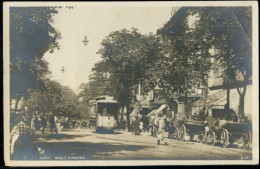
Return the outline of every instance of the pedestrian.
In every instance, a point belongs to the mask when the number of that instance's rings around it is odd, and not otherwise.
[[[157,145],[160,145],[163,141],[165,145],[169,144],[167,142],[167,133],[165,131],[165,123],[166,115],[162,115],[162,117],[159,117],[158,121],[158,125],[157,138]]]
[[[153,129],[154,125],[154,123],[155,115],[154,117],[153,113],[149,119],[149,128],[151,132],[151,136],[154,136],[154,127]]]
[[[33,114],[31,121],[31,130],[35,131],[35,116]]]
[[[57,117],[55,122],[56,128],[56,134],[59,134],[61,130],[61,123],[60,116],[58,119]]]
[[[38,111],[36,111],[35,122],[35,131],[38,131],[40,128],[40,118],[38,114]]]
[[[138,117],[136,117],[136,120],[134,122],[134,133],[135,135],[139,135],[140,133],[140,129],[139,124],[140,126],[140,120],[139,122]]]
[[[168,138],[173,138],[173,134],[175,129],[174,124],[174,119],[169,119],[169,126],[168,131],[169,133]]]
[[[55,128],[55,118],[53,113],[51,113],[49,123],[50,121],[50,131],[53,131]]]
[[[61,129],[63,129],[65,125],[65,120],[64,116],[62,116],[60,117],[60,121],[61,125],[60,123]]]
[[[78,130],[79,129],[81,125],[80,120],[76,120],[76,130]]]
[[[204,133],[203,142],[205,142],[206,144],[208,133],[209,135],[210,128],[209,130],[209,125],[207,121],[204,121],[203,125],[204,129]]]
[[[141,132],[143,132],[143,124],[142,120],[139,124],[140,133]]]
[[[140,120],[140,125],[142,125],[142,127],[141,131],[144,132],[146,131],[144,130],[147,130],[149,122],[148,120],[147,122],[148,118],[144,116],[142,116],[142,118]]]
[[[19,119],[19,123],[14,126],[12,130],[10,135],[11,149],[11,159],[16,160],[22,160],[35,159],[35,150],[31,143],[32,141],[33,133],[30,128],[25,122],[25,118],[22,116],[20,116]]]
[[[87,127],[87,120],[84,120],[81,124],[81,129],[86,129]]]
[[[45,129],[47,124],[47,122],[43,114],[41,116],[41,132],[44,133],[45,133]]]
[[[155,115],[153,123],[153,130],[154,136],[157,136],[158,130],[158,126],[159,122],[158,122],[161,117],[158,117],[158,115]]]
[[[73,119],[71,122],[71,127],[74,128],[75,128],[76,124],[76,120]]]
[[[132,132],[133,135],[135,131],[134,124],[135,126],[135,118],[131,120],[130,124],[130,128]]]

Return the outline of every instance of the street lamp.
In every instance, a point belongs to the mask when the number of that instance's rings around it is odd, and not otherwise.
[[[85,36],[83,40],[83,44],[86,46],[88,44],[89,40],[88,41],[87,36]]]
[[[64,66],[62,66],[61,73],[63,74],[65,71]]]
[[[62,73],[61,82],[63,85],[63,75],[65,71],[64,66],[62,66],[61,73]]]

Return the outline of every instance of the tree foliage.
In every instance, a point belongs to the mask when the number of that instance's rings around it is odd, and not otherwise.
[[[153,34],[145,35],[138,33],[137,29],[132,28],[132,30],[124,30],[112,32],[109,36],[105,37],[102,43],[102,47],[98,52],[102,57],[104,62],[108,65],[109,79],[109,83],[114,86],[114,91],[115,95],[119,100],[120,96],[120,89],[123,89],[122,92],[126,92],[123,95],[121,100],[123,104],[131,103],[131,97],[133,100],[133,93],[131,92],[132,88],[136,88],[140,78],[142,85],[146,90],[142,91],[147,92],[147,89],[154,86],[153,81],[149,80],[152,76],[154,72],[150,71],[154,67],[154,63],[158,60],[160,53],[159,42],[159,38]],[[97,64],[96,67],[100,67]]]
[[[174,95],[192,94],[197,86],[201,83],[202,79],[202,74],[205,73],[201,71],[205,67],[206,63],[200,64],[204,59],[201,49],[198,48],[198,46],[203,46],[195,43],[195,38],[196,38],[191,29],[188,22],[188,17],[191,15],[188,8],[181,8],[162,28],[158,29],[157,34],[161,37],[162,41],[161,43],[163,50],[164,55],[163,60],[161,64],[161,68],[162,74],[159,83],[159,87],[163,89],[164,92],[168,98]]]
[[[50,7],[11,7],[10,10],[10,76],[11,98],[17,99],[17,105],[20,98],[24,96],[28,89],[32,89],[36,86],[43,87],[43,80],[49,72],[48,69],[48,64],[43,58],[44,53],[48,51],[52,53],[55,48],[59,50],[59,46],[57,40],[61,38],[60,33],[52,26],[53,20],[52,18],[54,14],[57,14],[57,9]]]
[[[108,83],[108,73],[100,70],[99,71],[97,70],[92,73],[89,78],[89,82],[88,83],[84,83],[80,85],[81,92],[79,93],[79,97],[83,98],[83,103],[88,104],[90,100],[94,99],[96,97],[103,95],[113,95],[113,94],[109,92]],[[104,67],[102,66],[97,66],[97,64],[96,63],[96,68],[99,67]]]
[[[161,86],[168,86],[168,90],[173,92],[178,91],[184,92],[193,88],[200,83],[207,88],[208,80],[208,76],[211,65],[210,59],[212,58],[219,63],[219,67],[217,69],[223,70],[223,76],[225,83],[231,83],[226,81],[228,75],[232,83],[237,83],[242,80],[247,85],[252,75],[252,43],[251,45],[252,24],[251,7],[239,7],[235,8],[223,7],[184,7],[179,10],[164,27],[158,30],[157,33],[161,36],[162,40],[164,54],[165,56],[162,69],[165,70],[161,80],[162,81]],[[189,17],[197,15],[199,19],[194,19],[194,23],[191,27],[188,22]],[[214,48],[215,54],[211,55],[209,51]],[[239,93],[242,98],[245,93],[238,90]],[[186,84],[186,88],[184,87],[185,79],[187,79]]]
[[[195,8],[191,9],[192,13],[196,13],[200,15],[200,20],[196,23],[195,27],[194,32],[197,36],[201,36],[207,39],[207,43],[206,45],[215,47],[217,52],[215,56],[215,60],[217,60],[219,64],[219,69],[223,70],[222,76],[224,80],[224,84],[233,88],[237,88],[238,92],[240,96],[240,104],[239,113],[244,117],[244,98],[246,91],[246,87],[250,80],[252,76],[252,11],[251,7],[221,7],[211,8]],[[242,86],[243,91],[239,90]],[[237,85],[242,82],[243,85]],[[231,84],[236,84],[232,87]]]
[[[36,112],[37,111],[42,112],[48,114],[51,112],[55,114],[55,115],[59,115],[71,117],[75,117],[75,116],[79,117],[80,111],[80,103],[77,95],[68,87],[60,85],[58,82],[49,80],[50,79],[45,79],[44,82],[45,86],[44,90],[34,89],[30,89],[27,96],[25,97],[25,101],[24,106],[26,106],[31,114]]]

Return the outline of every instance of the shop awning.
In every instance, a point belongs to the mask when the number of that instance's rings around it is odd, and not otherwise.
[[[152,111],[148,114],[146,115],[149,116],[153,114],[159,114],[162,110],[166,108],[166,104],[161,105],[158,109]]]
[[[137,116],[138,109],[137,111],[136,107],[131,113],[130,116]]]
[[[156,110],[152,110],[149,114],[146,115],[149,116],[153,114],[155,114]]]

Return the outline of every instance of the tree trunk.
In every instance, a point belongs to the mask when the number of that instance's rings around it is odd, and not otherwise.
[[[229,111],[230,107],[230,74],[229,76],[230,73],[228,73],[227,76],[227,84],[228,82],[227,86],[228,84],[227,89],[227,102],[225,106],[225,109],[228,109]],[[229,72],[229,70],[227,71]]]
[[[129,106],[127,106],[126,109],[127,109],[126,120],[126,131],[129,132],[130,130],[130,117]]]
[[[243,89],[242,93],[239,89],[238,87],[237,90],[239,94],[240,98],[239,96],[239,112],[238,112],[240,120],[244,119],[245,116],[244,111],[244,100],[246,92],[246,86],[244,86]]]
[[[121,124],[123,124],[124,116],[124,106],[123,104],[122,109],[120,116],[120,124],[122,129],[123,129],[123,125]]]
[[[227,91],[227,102],[225,107],[226,109],[230,109],[230,88],[228,86]]]
[[[20,96],[17,96],[15,106],[14,113],[18,112],[17,111],[18,105],[21,98]]]
[[[239,116],[242,118],[244,118],[245,114],[244,113],[244,96],[242,95],[240,95],[239,102]]]

